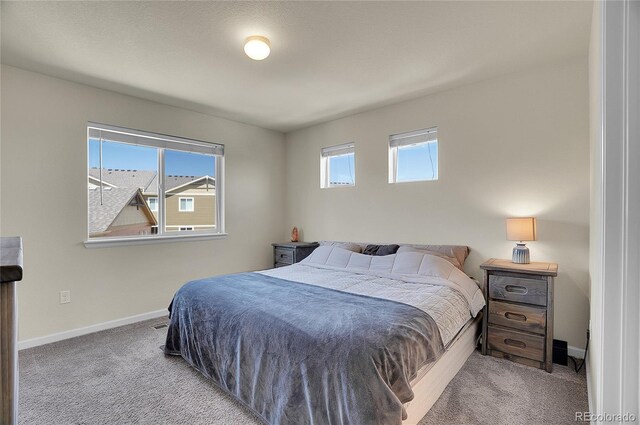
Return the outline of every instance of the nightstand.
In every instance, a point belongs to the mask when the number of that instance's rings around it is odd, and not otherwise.
[[[509,260],[491,259],[479,266],[484,270],[484,293],[487,304],[483,318],[483,333],[482,354],[508,359],[526,365],[544,369],[548,372],[552,372],[553,318],[553,293],[554,277],[557,276],[558,265],[554,263],[532,262],[528,264],[515,264]]]
[[[274,249],[274,267],[281,267],[291,265],[299,262],[311,254],[312,251],[320,245],[316,242],[309,243],[303,242],[290,242],[286,243],[273,243],[272,245]]]

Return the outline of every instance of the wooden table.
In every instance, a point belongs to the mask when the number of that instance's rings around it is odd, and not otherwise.
[[[511,360],[523,364],[544,369],[548,372],[552,372],[554,278],[558,272],[558,265],[554,263],[533,262],[528,264],[514,264],[509,260],[491,259],[479,266],[484,270],[484,281],[485,299],[487,304],[483,318],[483,338],[482,353]]]
[[[23,268],[22,241],[21,237],[1,237],[0,242],[0,425],[17,425],[18,389],[17,312],[17,299],[16,282],[22,280]]]

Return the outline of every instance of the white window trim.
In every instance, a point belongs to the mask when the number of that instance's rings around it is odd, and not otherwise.
[[[159,204],[158,197],[149,197],[147,202],[150,210],[153,212],[158,212],[158,206]],[[151,199],[155,199],[155,210],[151,205]]]
[[[179,212],[195,212],[195,198],[193,197],[179,197],[178,202],[178,206]],[[191,209],[182,209],[182,200],[191,200]]]
[[[95,238],[84,242],[84,246],[87,248],[97,248],[119,246],[125,246],[142,245],[158,243],[164,243],[184,241],[195,241],[219,239],[224,239],[229,235],[226,233],[211,233],[209,232],[200,234],[193,232],[186,234],[178,234],[174,235],[166,234],[150,237],[151,236],[143,237],[136,236],[128,237],[120,237],[122,238],[113,237]]]
[[[433,143],[438,144],[437,126],[431,128],[396,134],[389,137],[388,155],[389,161],[389,165],[388,184],[396,184],[420,182],[431,182],[439,180],[439,174],[432,179],[420,179],[404,180],[398,181],[398,152],[400,148],[408,146],[414,146]],[[427,140],[421,141],[415,141],[418,137],[423,137]],[[438,157],[436,157],[436,165],[438,162]]]
[[[354,142],[323,148],[321,150],[321,163],[320,167],[321,171],[320,182],[320,186],[324,189],[331,188],[352,187],[356,186],[356,172],[355,149],[355,143]],[[341,184],[331,184],[330,179],[330,158],[335,158],[349,155],[354,155],[353,178],[353,183]]]
[[[89,233],[89,226],[88,189],[87,193],[87,215],[86,238],[84,242],[85,248],[95,248],[119,246],[145,245],[147,244],[202,240],[225,239],[228,235],[225,231],[225,166],[224,145],[147,132],[91,122],[87,122],[87,142],[86,146],[87,170],[90,162],[89,141],[96,130],[104,129],[106,131],[117,132],[128,135],[155,138],[154,143],[160,144],[169,141],[167,147],[175,149],[177,145],[183,148],[193,144],[193,152],[199,152],[211,148],[215,157],[216,205],[215,213],[216,217],[216,224],[211,227],[215,232],[208,230],[194,231],[187,234],[181,234],[161,233],[156,235],[90,238]],[[160,147],[158,158],[159,187],[162,191],[164,184],[164,147]],[[158,227],[164,229],[166,214],[159,214]],[[158,209],[164,211],[165,203],[164,196],[158,196]]]

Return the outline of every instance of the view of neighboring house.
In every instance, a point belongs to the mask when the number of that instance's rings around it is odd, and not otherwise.
[[[166,210],[166,231],[193,230],[202,230],[215,228],[215,213],[216,209],[215,186],[215,179],[209,176],[196,177],[192,176],[168,176],[165,180],[166,194],[165,206]]]
[[[99,168],[91,168],[89,172],[90,222],[90,237],[151,234],[157,232],[159,203],[158,196],[158,176],[155,170],[102,169],[102,174]],[[215,228],[215,179],[210,176],[180,176],[168,175],[165,179],[165,188],[166,232],[208,230]],[[102,204],[100,204],[100,185],[102,181]],[[130,207],[136,208],[137,214],[129,212]],[[128,200],[122,200],[129,195]]]
[[[140,190],[134,187],[119,187],[103,186],[101,191],[99,186],[89,183],[89,231],[90,237],[141,235],[152,234],[157,227],[157,220],[149,208]]]

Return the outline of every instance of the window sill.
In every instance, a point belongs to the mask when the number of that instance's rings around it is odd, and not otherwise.
[[[321,189],[330,189],[347,188],[351,188],[356,187],[356,184],[345,184],[343,185],[324,186],[321,186]]]
[[[202,234],[180,235],[173,236],[171,235],[166,235],[150,237],[138,237],[116,238],[108,238],[88,240],[83,243],[86,248],[97,248],[123,246],[140,245],[176,242],[197,241],[217,239],[223,239],[227,237],[228,233],[217,233],[215,234]]]

